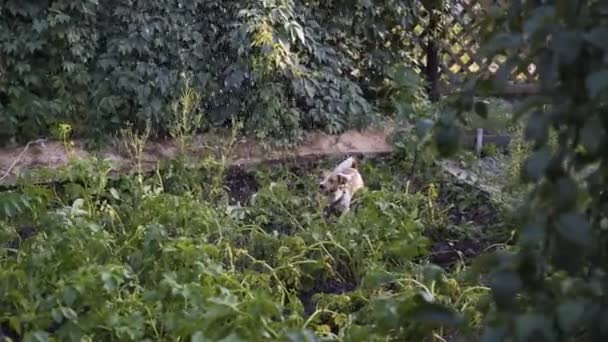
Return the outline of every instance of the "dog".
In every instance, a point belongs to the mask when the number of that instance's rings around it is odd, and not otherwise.
[[[357,191],[364,187],[364,183],[362,177],[357,168],[358,164],[354,157],[349,157],[338,165],[333,171],[329,172],[325,171],[322,176],[322,180],[319,184],[319,191],[330,200],[329,211],[337,212],[340,217],[350,211],[352,198]]]

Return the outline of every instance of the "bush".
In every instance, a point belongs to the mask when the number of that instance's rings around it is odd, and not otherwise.
[[[74,127],[75,137],[104,137],[122,127],[128,120],[142,129],[148,120],[152,125],[153,136],[168,135],[170,103],[188,79],[202,95],[201,104],[207,126],[228,124],[234,119],[244,123],[248,133],[261,138],[280,138],[287,142],[295,142],[303,129],[318,128],[333,133],[347,128],[369,124],[375,117],[373,103],[377,97],[373,90],[381,85],[393,64],[401,60],[408,32],[400,20],[411,12],[405,4],[381,4],[375,9],[362,4],[327,6],[325,2],[277,1],[152,1],[43,1],[24,5],[21,1],[9,0],[0,5],[0,50],[3,54],[0,69],[0,141],[25,140],[49,133],[50,128],[64,122]]]
[[[445,148],[455,141],[459,131],[455,119],[474,108],[483,116],[488,112],[484,104],[475,101],[474,96],[487,96],[490,91],[502,90],[506,86],[511,70],[524,71],[532,61],[538,68],[540,93],[525,100],[517,111],[517,116],[527,120],[523,134],[531,150],[522,165],[521,180],[532,188],[517,211],[519,222],[517,246],[513,251],[497,253],[482,260],[489,270],[494,306],[487,320],[483,339],[525,341],[533,339],[556,340],[600,340],[608,337],[608,333],[601,323],[606,319],[606,292],[593,290],[606,288],[605,266],[608,261],[606,251],[606,197],[603,191],[606,180],[606,114],[608,99],[608,69],[606,63],[608,29],[605,18],[606,2],[590,0],[586,1],[524,2],[518,1],[494,5],[482,26],[486,28],[484,47],[484,58],[502,54],[507,56],[507,61],[495,75],[482,75],[471,82],[469,87],[453,101],[453,112],[438,125],[437,142],[444,147],[441,152],[452,153],[456,150]]]

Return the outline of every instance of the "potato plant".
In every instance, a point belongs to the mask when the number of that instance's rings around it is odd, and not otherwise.
[[[429,196],[428,184],[446,182],[441,175],[429,169],[418,175],[419,185],[403,184],[402,161],[364,162],[362,170],[369,185],[358,197],[352,213],[341,220],[325,220],[322,214],[323,200],[315,189],[319,168],[309,164],[292,169],[259,168],[254,171],[231,171],[216,160],[204,160],[196,172],[168,164],[154,176],[128,175],[107,182],[104,162],[86,159],[56,172],[64,181],[53,185],[34,185],[25,177],[14,191],[1,193],[2,203],[0,266],[0,335],[6,340],[42,341],[121,340],[261,341],[266,340],[293,341],[368,341],[436,339],[457,332],[462,336],[476,333],[489,298],[487,287],[469,273],[468,258],[459,258],[459,247],[452,248],[450,262],[445,262],[447,241],[458,241],[460,237],[446,232],[459,230],[459,223],[450,223],[445,211],[439,210],[431,217],[429,206],[440,208],[450,193],[438,187],[437,196]],[[251,180],[249,193],[240,193],[231,177]],[[440,253],[443,257],[437,265],[430,262]],[[475,203],[460,210],[475,211]],[[176,179],[192,183],[176,185]],[[33,230],[25,235],[28,224]]]

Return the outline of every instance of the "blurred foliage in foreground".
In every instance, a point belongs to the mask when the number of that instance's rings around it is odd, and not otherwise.
[[[489,56],[497,52],[505,53],[509,58],[495,76],[472,80],[465,93],[454,98],[453,105],[439,121],[435,135],[439,150],[448,155],[453,153],[460,132],[458,120],[465,112],[475,109],[481,117],[487,115],[486,106],[473,98],[503,88],[512,69],[526,67],[531,61],[538,66],[540,94],[528,98],[516,109],[515,116],[526,120],[524,136],[530,145],[531,152],[521,169],[522,182],[531,184],[532,189],[519,208],[520,223],[517,232],[517,245],[512,251],[497,253],[479,260],[479,266],[492,271],[490,285],[496,308],[495,314],[489,315],[483,341],[501,341],[509,338],[515,341],[543,340],[548,341],[599,341],[608,338],[607,272],[608,258],[607,252],[608,202],[606,195],[608,143],[608,8],[605,1],[557,1],[509,1],[503,9],[498,6],[491,10],[483,25],[486,29],[484,51]]]

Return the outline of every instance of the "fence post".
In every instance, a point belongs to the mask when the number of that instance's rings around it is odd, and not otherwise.
[[[426,66],[427,90],[429,98],[433,103],[439,100],[439,57],[438,46],[436,41],[437,37],[436,38],[438,23],[440,18],[436,8],[428,8],[429,14],[429,22],[427,32],[426,59]]]
[[[475,148],[477,155],[481,155],[482,150],[483,146],[483,136],[484,132],[483,128],[477,128],[476,141]]]

